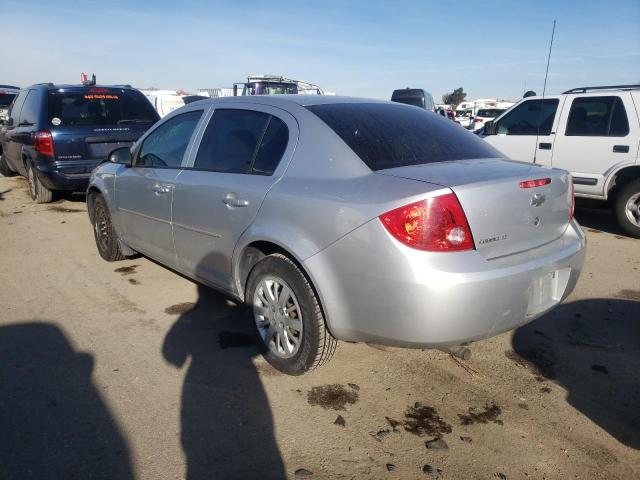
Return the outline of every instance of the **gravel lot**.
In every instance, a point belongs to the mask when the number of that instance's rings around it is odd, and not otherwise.
[[[137,258],[110,265],[97,255],[83,197],[75,194],[48,206],[31,203],[23,178],[0,178],[0,478],[76,479],[102,478],[177,479],[297,478],[313,472],[309,478],[594,479],[627,479],[640,477],[640,241],[621,236],[605,211],[578,211],[589,240],[586,268],[573,295],[551,314],[514,332],[475,344],[470,361],[458,362],[443,352],[393,349],[341,342],[331,364],[304,377],[285,377],[269,367],[247,341],[248,328],[234,303],[147,259]]]

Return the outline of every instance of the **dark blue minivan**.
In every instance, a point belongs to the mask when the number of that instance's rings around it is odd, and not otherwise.
[[[49,83],[34,85],[21,90],[10,106],[4,125],[0,125],[0,173],[6,176],[19,173],[28,179],[31,197],[38,203],[51,202],[55,191],[86,190],[92,169],[103,162],[111,151],[119,147],[131,145],[153,124],[159,119],[159,115],[143,94],[130,86],[68,85],[56,85]]]

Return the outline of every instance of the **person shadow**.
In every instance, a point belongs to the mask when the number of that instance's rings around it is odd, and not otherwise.
[[[561,305],[539,319],[515,330],[512,341],[513,349],[540,380],[547,379],[553,380],[567,390],[567,402],[623,444],[635,449],[640,449],[640,346],[640,302],[630,299],[640,295],[640,291],[622,291],[619,295],[629,297],[614,299],[598,298],[581,300]]]
[[[178,318],[166,336],[162,348],[162,353],[166,361],[178,368],[188,365],[183,384],[181,403],[181,444],[186,457],[186,479],[191,480],[219,478],[230,479],[286,479],[284,466],[275,440],[273,423],[269,401],[261,382],[258,370],[252,360],[258,353],[253,330],[243,314],[243,306],[235,303],[210,288],[199,285],[197,304]]]
[[[133,479],[132,465],[125,438],[118,428],[91,377],[94,365],[93,357],[89,353],[76,352],[62,330],[52,323],[34,320],[27,323],[0,325],[0,479]]]

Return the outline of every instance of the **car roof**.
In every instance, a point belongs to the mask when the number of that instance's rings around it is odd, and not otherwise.
[[[191,103],[191,105],[214,103],[220,104],[229,103],[239,103],[269,105],[277,107],[283,107],[295,105],[304,107],[313,105],[334,104],[357,103],[392,103],[385,100],[345,96],[325,95],[294,95],[283,94],[281,95],[266,95],[244,96],[222,97],[215,97]]]

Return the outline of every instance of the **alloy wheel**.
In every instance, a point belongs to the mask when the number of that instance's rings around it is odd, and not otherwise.
[[[281,278],[274,276],[267,276],[260,280],[255,290],[253,301],[253,309],[254,317],[258,331],[265,345],[277,356],[281,358],[289,358],[295,355],[301,347],[303,330],[302,313],[298,301],[292,289]]]
[[[636,226],[640,227],[640,192],[631,196],[627,201],[625,211],[626,215],[630,222]]]

